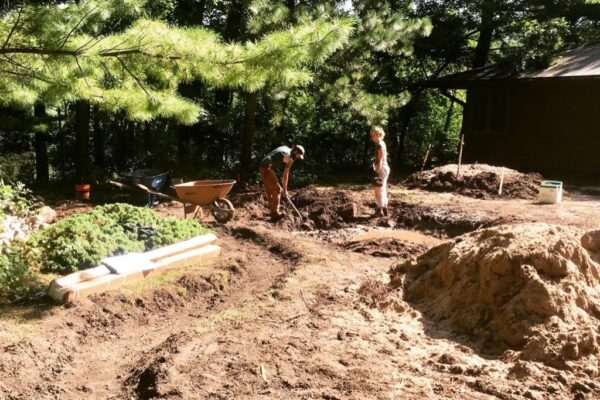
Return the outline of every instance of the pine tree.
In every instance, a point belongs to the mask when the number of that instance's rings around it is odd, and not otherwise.
[[[310,66],[324,61],[327,57],[346,43],[352,30],[352,21],[345,19],[326,21],[319,20],[297,25],[264,36],[259,41],[243,43],[223,43],[216,33],[200,27],[178,28],[161,21],[138,18],[141,2],[130,0],[95,1],[87,0],[77,4],[36,6],[32,5],[21,6],[9,12],[0,22],[0,37],[4,38],[0,51],[0,105],[30,107],[39,101],[51,107],[65,101],[86,101],[105,111],[125,110],[130,119],[144,121],[157,117],[174,118],[180,123],[189,124],[197,121],[202,112],[200,105],[179,95],[178,87],[183,83],[199,79],[209,86],[239,88],[252,93],[268,83],[292,86],[305,84],[311,80]],[[113,29],[122,18],[134,21],[116,33]]]

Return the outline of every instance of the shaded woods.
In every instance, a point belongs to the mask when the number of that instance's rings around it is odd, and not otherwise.
[[[0,85],[6,92],[0,104],[0,178],[44,185],[57,182],[102,181],[129,169],[147,167],[168,169],[187,177],[232,177],[238,172],[250,179],[260,157],[277,145],[303,143],[308,155],[296,178],[307,181],[349,172],[366,174],[370,167],[368,129],[377,123],[386,129],[391,161],[397,166],[410,169],[421,167],[425,150],[429,149],[429,165],[455,161],[461,127],[462,107],[466,92],[445,93],[424,87],[423,83],[439,76],[491,63],[508,62],[515,69],[537,68],[548,64],[557,50],[573,45],[597,40],[598,5],[584,2],[478,0],[474,1],[269,1],[113,0],[27,6],[5,1],[1,11],[6,17],[0,24]],[[128,41],[135,47],[125,47],[118,41]],[[54,18],[50,29],[47,18]]]

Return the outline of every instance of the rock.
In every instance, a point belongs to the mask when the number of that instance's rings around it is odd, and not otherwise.
[[[378,219],[376,225],[377,223],[377,226],[389,228],[394,228],[396,225],[396,221],[390,218],[383,217]]]
[[[525,398],[533,400],[543,400],[544,398],[541,393],[535,391],[529,390],[522,395],[525,397]]]
[[[51,208],[47,206],[44,206],[39,209],[37,217],[46,224],[49,224],[55,221],[57,217],[57,215],[56,211]]]
[[[575,381],[571,386],[571,391],[574,392],[578,392],[589,393],[593,390],[584,383],[579,381]]]
[[[527,363],[522,361],[518,361],[508,370],[508,375],[517,379],[522,380],[528,377],[534,375],[531,366]]]
[[[553,394],[558,392],[559,391],[559,387],[557,385],[553,384],[548,384],[546,388],[546,391]]]
[[[564,386],[568,386],[568,379],[566,378],[564,374],[560,374],[556,376],[557,381],[564,385]]]
[[[449,370],[452,374],[456,374],[459,375],[464,373],[464,370],[462,366],[458,365],[452,365],[449,369]]]
[[[357,217],[358,213],[358,207],[356,203],[355,202],[351,202],[341,207],[336,210],[337,214],[345,221],[351,221]]]
[[[592,381],[586,381],[585,384],[592,389],[598,389],[599,385],[596,383]]]
[[[456,358],[450,354],[446,353],[444,353],[439,357],[438,362],[439,363],[443,364],[452,365],[456,364],[457,362]]]

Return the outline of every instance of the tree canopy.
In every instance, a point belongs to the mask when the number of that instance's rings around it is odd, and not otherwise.
[[[456,159],[465,92],[442,93],[423,84],[433,78],[487,64],[502,63],[520,71],[547,67],[562,49],[599,40],[600,2],[587,0],[355,0],[104,0],[59,1],[48,0],[40,2],[4,2],[0,10],[0,114],[4,123],[0,127],[0,175],[41,182],[67,180],[84,174],[99,179],[137,167],[161,167],[189,177],[222,177],[239,170],[251,176],[257,160],[271,148],[282,144],[303,143],[310,153],[294,179],[307,182],[333,173],[370,170],[368,130],[372,124],[382,124],[387,133],[386,139],[394,165],[409,169],[421,166],[425,150],[431,148],[430,163],[443,163]]]
[[[200,105],[179,95],[177,89],[181,83],[199,80],[209,86],[236,88],[254,92],[268,83],[275,86],[290,87],[309,83],[312,76],[308,67],[319,63],[346,43],[352,30],[352,19],[315,20],[266,35],[259,40],[242,43],[224,43],[216,33],[202,27],[173,27],[162,21],[139,18],[120,31],[114,32],[111,28],[119,18],[134,17],[139,8],[139,2],[123,0],[101,1],[86,0],[77,4],[30,6],[21,6],[9,12],[0,23],[0,36],[5,37],[0,53],[0,87],[3,92],[0,101],[5,105],[31,106],[39,101],[51,106],[63,101],[85,100],[107,111],[125,110],[130,119],[145,121],[158,117],[174,118],[185,124],[196,122],[202,110]]]

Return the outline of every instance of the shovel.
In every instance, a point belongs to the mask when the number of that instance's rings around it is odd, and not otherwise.
[[[303,216],[294,204],[287,193],[286,191],[284,196],[295,212],[302,221],[305,221],[306,218]],[[280,189],[283,193],[283,189],[280,184],[279,187]]]
[[[285,197],[289,203],[292,207],[293,209],[303,222],[305,219],[306,218],[302,215],[286,193],[285,196]]]

